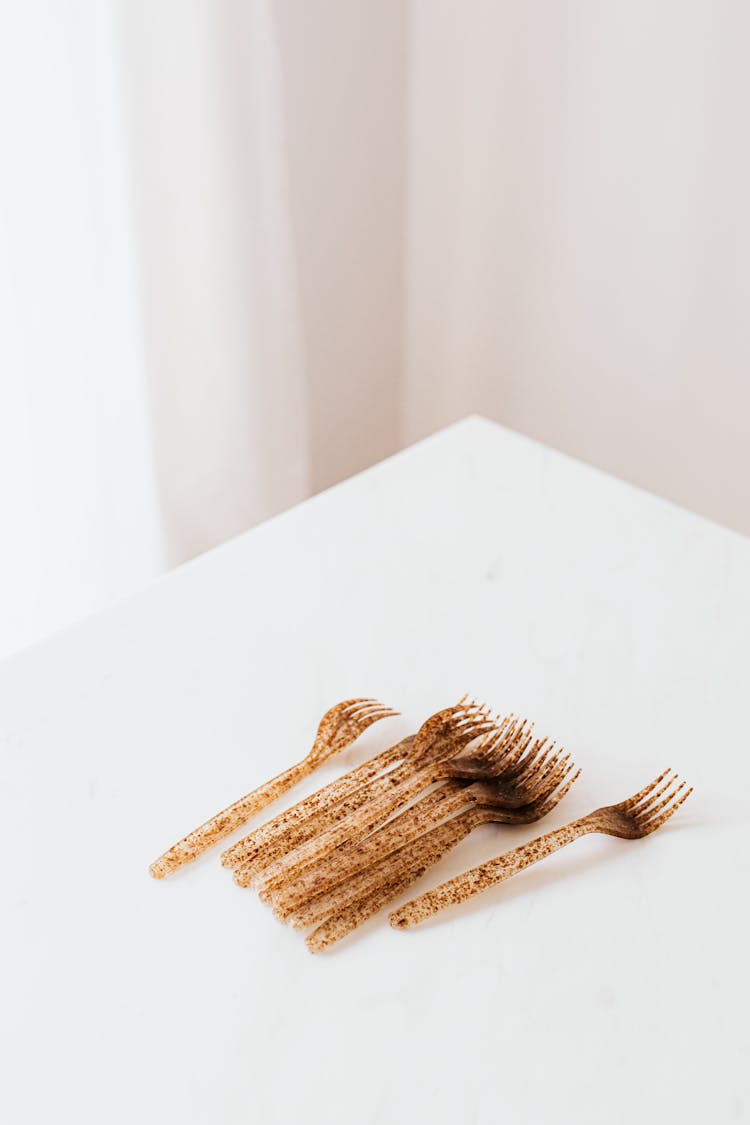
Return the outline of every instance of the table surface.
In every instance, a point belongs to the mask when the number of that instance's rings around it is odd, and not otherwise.
[[[10,1123],[358,1122],[718,1122],[747,1120],[749,773],[746,705],[750,640],[750,542],[480,418],[470,418],[181,568],[125,602],[4,663],[0,669],[3,888],[0,1118]],[[371,694],[400,709],[294,793],[296,798],[404,734],[464,692],[529,717],[572,752],[584,775],[539,832],[634,793],[666,765],[677,768],[696,792],[669,826],[644,842],[590,837],[420,928],[398,933],[376,918],[335,950],[318,957],[218,866],[216,850],[164,883],[148,878],[148,861],[207,816],[305,754],[321,712],[340,698]],[[537,833],[486,825],[419,882],[420,891]]]

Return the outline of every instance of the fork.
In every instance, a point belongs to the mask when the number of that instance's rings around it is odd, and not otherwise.
[[[473,738],[494,727],[486,709],[464,697],[455,705],[433,714],[424,722],[416,734],[382,752],[273,818],[242,839],[221,855],[222,866],[236,869],[252,860],[262,852],[270,853],[274,844],[282,841],[301,825],[310,826],[311,819],[345,799],[358,794],[369,800],[373,792],[362,790],[387,770],[392,771],[374,788],[378,793],[399,782],[413,769],[430,759],[432,753],[448,752],[455,745],[455,752],[468,742],[468,732],[474,731]],[[401,775],[391,768],[400,763]],[[284,854],[289,848],[283,846],[277,854]]]
[[[293,828],[281,837],[265,846],[259,855],[235,867],[233,874],[235,883],[241,887],[249,887],[259,878],[262,872],[278,859],[307,841],[317,834],[323,832],[359,809],[381,791],[381,786],[387,778],[379,778],[374,782],[363,787],[352,796],[321,812],[310,818],[297,828]],[[444,798],[447,785],[434,793],[435,804]]]
[[[461,702],[456,706],[437,713],[424,722],[419,731],[401,744],[400,761],[395,769],[372,776],[374,771],[369,771],[370,781],[355,788],[342,800],[327,804],[284,832],[257,848],[253,846],[251,859],[239,862],[236,856],[233,860],[235,879],[239,886],[249,886],[260,881],[271,866],[308,841],[355,813],[365,805],[370,806],[382,796],[392,791],[417,768],[425,762],[457,754],[463,747],[483,733],[497,729],[495,722],[488,716],[486,708]],[[334,797],[353,788],[349,785],[334,785],[329,788]]]
[[[451,904],[459,903],[489,887],[503,882],[531,864],[539,861],[582,836],[592,833],[602,833],[624,839],[643,838],[660,828],[677,810],[692,792],[672,771],[668,769],[634,796],[618,804],[598,809],[585,816],[474,868],[448,881],[405,904],[390,915],[390,923],[395,928],[405,928],[418,924]]]
[[[334,822],[326,829],[318,832],[316,823],[314,831],[308,832],[305,843],[290,849],[284,848],[283,854],[269,864],[259,855],[259,869],[252,877],[251,883],[265,893],[286,881],[304,867],[316,863],[345,840],[360,837],[399,804],[398,788],[407,778],[427,763],[434,763],[459,754],[462,749],[485,733],[499,730],[496,720],[491,718],[486,708],[473,704],[477,710],[468,714],[462,708],[455,714],[453,708],[437,713],[425,721],[416,733],[412,747],[397,767],[377,778],[356,795],[354,811],[340,818],[334,812]]]
[[[486,806],[472,808],[433,829],[361,873],[351,881],[310,902],[296,914],[287,919],[295,929],[322,922],[306,939],[311,952],[318,953],[345,937],[405,890],[480,824],[492,822],[509,825],[527,824],[543,818],[563,799],[579,775],[580,770],[555,792],[555,788],[567,775],[563,766],[535,802],[520,809],[508,810]]]
[[[282,885],[270,898],[279,917],[284,918],[307,900],[336,886],[467,805],[480,804],[506,810],[523,807],[541,799],[573,769],[570,758],[540,738],[528,749],[529,736],[523,725],[514,728],[511,723],[508,731],[491,741],[487,738],[476,757],[461,756],[443,764],[449,777],[460,778],[479,776],[488,779],[467,785],[448,781],[449,791],[442,787],[363,840],[339,846],[326,861],[302,872],[299,877]]]
[[[341,846],[354,843],[370,833],[372,829],[384,823],[395,810],[402,806],[434,780],[447,777],[467,776],[473,779],[497,776],[504,764],[511,766],[531,738],[526,721],[520,722],[513,717],[506,717],[482,740],[475,754],[458,757],[432,753],[432,763],[407,772],[414,775],[321,833],[268,866],[252,881],[263,901],[268,901],[272,892],[300,877],[302,872],[319,864]]]
[[[325,761],[351,744],[373,723],[383,718],[397,715],[397,712],[371,699],[354,699],[341,702],[327,711],[320,721],[313,746],[305,758],[276,777],[243,797],[187,835],[151,864],[149,871],[154,878],[161,879],[193,860],[309,775]]]

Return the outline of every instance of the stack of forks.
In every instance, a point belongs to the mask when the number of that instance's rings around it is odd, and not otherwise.
[[[402,893],[480,824],[527,825],[543,818],[557,806],[580,775],[567,753],[545,738],[535,738],[530,723],[515,716],[496,717],[484,706],[466,699],[429,717],[417,731],[273,818],[226,850],[220,859],[240,887],[254,887],[280,920],[297,929],[311,930],[306,939],[309,950],[319,952],[342,939]],[[401,929],[504,878],[586,831],[603,831],[632,838],[658,828],[689,794],[670,790],[664,773],[636,797],[525,846],[524,856],[511,852],[507,865],[501,857],[404,906],[390,920]],[[322,718],[312,750],[303,761],[205,823],[155,862],[150,870],[157,879],[189,861],[244,822],[336,752],[351,744],[371,723],[397,713],[373,700],[357,699],[338,704]]]

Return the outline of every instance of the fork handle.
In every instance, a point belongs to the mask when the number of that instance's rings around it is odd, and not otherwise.
[[[389,919],[393,928],[405,928],[418,924],[450,905],[460,903],[492,886],[505,881],[523,869],[543,859],[591,830],[583,819],[572,822],[457,876],[407,903],[391,914]]]
[[[285,855],[265,869],[256,881],[262,899],[284,883],[297,878],[301,872],[322,861],[341,845],[364,837],[373,828],[383,822],[409,798],[404,795],[408,782],[402,783],[404,776],[411,776],[413,769],[412,764],[407,761],[389,775],[389,788],[381,795],[363,807],[345,817],[331,827]],[[419,770],[420,782],[409,788],[409,794],[430,783],[421,781],[421,776],[426,774],[427,770]]]
[[[315,768],[315,763],[306,758],[240,799],[187,835],[151,864],[149,871],[154,878],[161,879],[195,859],[214,844],[229,834],[290,789],[298,782],[312,773]]]
[[[309,816],[296,826],[288,827],[286,832],[269,841],[251,858],[240,862],[233,860],[235,882],[240,886],[246,887],[254,885],[270,865],[372,801],[379,795],[392,787],[391,774],[387,774],[359,787],[352,795]]]
[[[470,833],[477,824],[476,810],[466,810],[461,814],[403,845],[374,864],[326,892],[319,895],[290,912],[275,910],[276,915],[296,929],[323,923],[316,932],[316,943],[322,948],[344,936],[382,906],[389,902],[411,883],[415,881]]]
[[[392,878],[386,879],[374,890],[331,915],[306,938],[306,943],[311,952],[316,953],[339,941],[361,925],[423,875],[426,870],[471,831],[473,819],[461,815],[429,833],[431,845],[421,849],[408,847],[404,849],[410,856],[405,865],[393,870]]]
[[[363,763],[289,808],[265,823],[224,852],[221,858],[222,865],[226,867],[236,867],[253,858],[267,845],[280,839],[314,816],[357,792],[359,787],[369,783],[383,771],[390,768],[407,756],[413,742],[413,735],[405,739]]]
[[[283,884],[276,893],[271,895],[271,900],[278,915],[283,918],[312,897],[320,895],[345,882],[349,883],[354,876],[375,864],[384,857],[396,852],[471,802],[472,798],[454,782],[449,782],[428,795],[364,839],[341,845],[320,863],[304,871],[291,884]]]

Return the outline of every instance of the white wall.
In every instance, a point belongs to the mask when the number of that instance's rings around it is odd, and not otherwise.
[[[740,3],[596,0],[563,3],[412,0],[409,33],[409,119],[407,153],[407,273],[404,440],[412,439],[470,411],[478,411],[735,528],[750,532],[750,194],[750,8]]]

